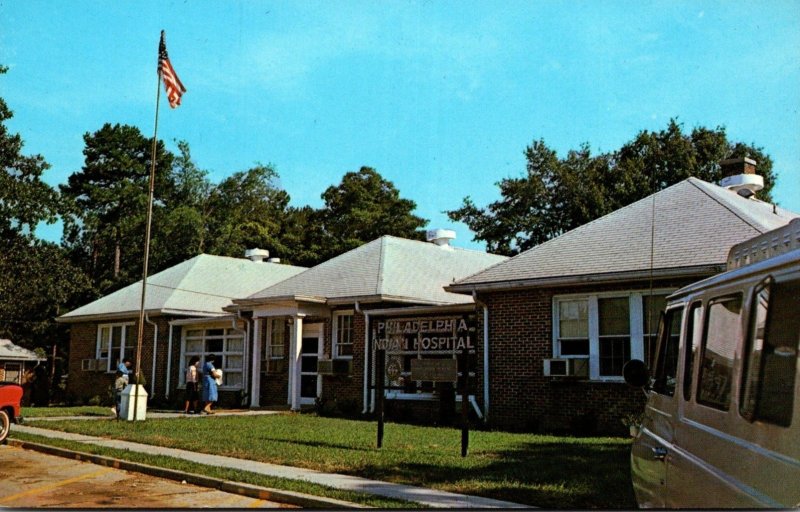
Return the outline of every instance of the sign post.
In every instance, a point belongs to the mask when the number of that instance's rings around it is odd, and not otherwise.
[[[385,350],[376,350],[376,375],[377,397],[376,412],[378,421],[377,438],[377,447],[381,449],[384,432],[384,396]]]
[[[384,434],[385,396],[388,389],[405,400],[415,399],[415,395],[424,400],[437,399],[436,390],[439,389],[440,413],[449,419],[456,415],[454,398],[458,392],[461,396],[461,455],[466,458],[469,441],[469,380],[471,355],[476,353],[476,338],[475,315],[468,312],[460,313],[394,317],[374,317],[370,318],[371,332],[370,349],[375,359],[368,358],[367,365],[371,360],[373,382],[369,386],[376,394],[374,403],[377,422],[377,448],[382,448]],[[448,383],[445,387],[438,383]]]
[[[462,397],[461,406],[462,425],[461,446],[461,456],[466,457],[468,451],[469,437],[468,407],[469,393],[468,379],[469,375],[469,355],[466,350],[461,352],[462,384],[462,388],[461,393]]]

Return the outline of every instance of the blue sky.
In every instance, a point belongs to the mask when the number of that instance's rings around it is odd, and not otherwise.
[[[795,1],[722,2],[682,1],[373,2],[161,1],[0,1],[0,63],[11,68],[0,80],[0,94],[15,113],[8,127],[23,136],[26,154],[41,153],[52,166],[44,178],[51,184],[61,183],[82,166],[83,133],[96,131],[106,122],[132,124],[151,137],[154,119],[157,48],[160,29],[166,30],[169,55],[187,90],[180,108],[170,111],[162,94],[158,136],[175,149],[174,139],[188,140],[195,160],[215,181],[260,162],[274,164],[294,205],[321,206],[320,194],[347,172],[371,165],[397,186],[403,196],[417,201],[417,214],[431,220],[429,226],[456,229],[458,246],[480,248],[465,225],[450,222],[442,211],[457,208],[468,194],[481,207],[499,197],[495,182],[525,173],[524,148],[540,137],[561,155],[587,141],[594,152],[615,150],[642,129],[660,130],[675,116],[689,132],[694,126],[726,126],[729,139],[763,146],[772,157],[780,179],[773,193],[780,205],[800,212],[800,11]],[[58,241],[61,228],[51,225],[38,233]]]

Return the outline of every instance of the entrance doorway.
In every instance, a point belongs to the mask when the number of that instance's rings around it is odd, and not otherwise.
[[[300,403],[305,405],[310,404],[314,404],[317,397],[321,395],[321,380],[318,376],[318,361],[320,357],[323,343],[322,336],[322,324],[305,324],[303,328],[302,343],[300,353]]]

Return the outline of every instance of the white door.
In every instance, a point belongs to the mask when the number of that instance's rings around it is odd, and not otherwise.
[[[322,324],[304,324],[303,328],[302,341],[300,353],[300,404],[314,404],[317,397],[321,395],[322,387],[322,382],[317,373],[318,361],[322,353],[323,343],[323,334]]]

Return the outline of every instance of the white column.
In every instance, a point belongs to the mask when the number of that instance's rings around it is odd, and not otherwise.
[[[300,393],[301,389],[300,382],[300,365],[302,344],[303,326],[303,322],[302,317],[296,316],[292,325],[290,352],[290,366],[289,371],[291,404],[291,408],[294,412],[300,410]]]
[[[264,320],[260,318],[256,318],[253,322],[254,333],[253,338],[252,363],[250,394],[250,407],[260,407],[261,358],[261,348],[262,344],[261,335],[262,330],[261,325]]]

